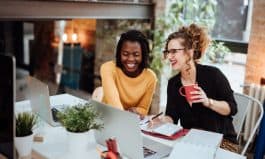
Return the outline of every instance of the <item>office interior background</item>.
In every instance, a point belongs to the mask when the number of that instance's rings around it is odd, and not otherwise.
[[[26,99],[27,82],[26,77],[33,76],[48,84],[50,91],[50,95],[60,94],[66,92],[80,97],[85,99],[89,99],[94,89],[101,85],[99,70],[101,64],[114,58],[115,54],[115,45],[120,34],[129,29],[138,29],[144,32],[147,36],[151,44],[154,44],[154,31],[156,30],[157,20],[163,13],[168,12],[171,4],[175,2],[170,0],[115,0],[111,1],[91,0],[31,1],[0,1],[0,53],[14,55],[16,59],[16,101],[20,101]],[[232,51],[222,64],[218,63],[210,63],[222,69],[227,74],[233,89],[240,92],[246,91],[244,86],[253,83],[260,85],[264,84],[265,72],[264,54],[265,48],[264,42],[265,36],[264,28],[265,16],[264,8],[265,4],[262,0],[240,0],[236,1],[216,0],[215,22],[211,34],[212,39],[222,42]],[[160,84],[158,87],[152,104],[156,107],[155,111],[160,108],[164,108],[166,103],[165,90],[170,74],[166,73],[159,74]],[[183,15],[189,6],[185,6],[188,0],[182,0],[184,7],[182,11]],[[160,70],[167,70],[167,65]],[[207,0],[199,0],[202,2]]]

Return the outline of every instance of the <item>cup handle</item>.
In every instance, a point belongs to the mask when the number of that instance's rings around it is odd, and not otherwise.
[[[185,97],[186,96],[185,93],[184,95],[182,91],[184,87],[182,85],[179,89],[179,91],[180,95]]]

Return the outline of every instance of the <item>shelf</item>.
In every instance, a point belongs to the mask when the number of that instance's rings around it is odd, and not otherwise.
[[[23,1],[14,0],[10,1],[0,1],[0,20],[23,20],[27,19],[29,20],[54,19],[71,19],[75,18],[82,19],[141,19],[152,19],[154,12],[154,4],[150,3],[144,3],[122,2],[106,2],[96,1],[98,2],[90,1]]]

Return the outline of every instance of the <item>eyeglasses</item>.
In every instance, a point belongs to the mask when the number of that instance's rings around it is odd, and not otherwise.
[[[163,52],[164,58],[168,58],[166,57],[170,54],[174,55],[181,52],[183,50],[185,50],[185,48],[178,48],[180,49],[176,49],[164,50]]]

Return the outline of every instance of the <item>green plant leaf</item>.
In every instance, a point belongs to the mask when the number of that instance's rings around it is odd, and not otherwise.
[[[100,123],[101,116],[99,114],[91,103],[87,103],[83,104],[79,104],[71,107],[67,107],[67,108],[60,112],[59,112],[57,116],[59,120],[66,129],[67,130],[71,132],[83,132],[87,131],[91,129],[99,129],[103,128],[103,123]]]
[[[175,1],[171,4],[169,8],[169,12],[163,14],[156,19],[155,24],[154,39],[152,51],[152,60],[150,66],[156,73],[159,78],[163,65],[164,65],[161,58],[162,51],[164,47],[166,38],[168,34],[173,32],[177,30],[180,26],[190,24],[194,22],[204,26],[211,32],[213,28],[215,23],[215,19],[217,2],[216,0],[210,0],[206,1],[202,0],[185,0],[181,1]]]
[[[33,128],[37,121],[37,117],[33,114],[30,112],[21,112],[23,113],[18,113],[16,116],[16,136],[19,137],[27,136],[32,134],[32,132]]]

